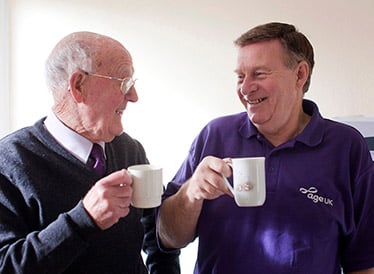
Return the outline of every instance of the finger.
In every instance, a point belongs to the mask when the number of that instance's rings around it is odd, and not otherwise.
[[[123,198],[117,197],[113,200],[113,204],[117,207],[124,209],[125,208],[129,208],[131,204],[131,197]]]
[[[222,195],[223,191],[222,192],[223,187],[221,182],[223,177],[222,176],[211,169],[206,169],[208,170],[198,172],[193,176],[192,181],[195,182],[192,186],[194,186],[195,191],[194,192],[200,196],[206,199],[213,199],[218,197]]]
[[[129,206],[127,207],[118,207],[117,212],[116,210],[116,215],[120,218],[126,217],[130,212],[130,208]]]
[[[209,168],[217,173],[227,177],[231,176],[231,168],[228,164],[232,161],[231,160],[230,158],[221,159],[216,157],[210,156],[207,157],[203,159],[203,164],[207,165]]]
[[[131,185],[126,184],[122,183],[118,184],[120,185],[115,185],[113,188],[113,195],[114,197],[123,199],[126,198],[130,199],[132,195],[133,190],[131,186]]]
[[[232,171],[232,158],[229,157],[227,158],[222,159],[230,168]]]
[[[215,187],[217,188],[226,194],[230,194],[231,186],[228,182],[226,178],[231,176],[232,174],[231,163],[231,159],[229,158],[222,159],[213,157],[210,157],[206,159],[208,165],[211,172],[207,172],[205,176],[206,180]]]
[[[128,186],[132,184],[132,179],[129,173],[124,169],[117,171],[112,173],[98,181],[98,183],[102,184],[104,186],[117,186],[115,187],[122,186],[120,187]]]

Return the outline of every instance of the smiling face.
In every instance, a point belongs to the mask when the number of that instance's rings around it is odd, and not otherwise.
[[[278,135],[286,135],[285,138],[290,137],[300,126],[300,118],[303,114],[302,107],[302,100],[303,96],[302,87],[305,83],[305,69],[307,69],[306,63],[302,61],[291,68],[287,67],[287,55],[281,43],[277,40],[271,40],[247,45],[239,48],[238,55],[236,72],[238,77],[237,92],[240,100],[245,107],[250,119],[260,132],[270,139]]]
[[[71,77],[70,83],[72,96],[75,99],[76,115],[72,129],[93,142],[103,141],[108,142],[123,132],[122,115],[126,107],[128,102],[136,102],[138,98],[134,85],[125,95],[121,93],[121,80],[103,78],[90,75],[78,70]],[[124,47],[113,41],[109,42],[107,41],[98,55],[95,60],[97,68],[94,73],[101,75],[119,78],[132,77],[134,72],[131,56]]]

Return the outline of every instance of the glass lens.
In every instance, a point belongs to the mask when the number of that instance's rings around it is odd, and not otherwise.
[[[131,78],[127,78],[123,79],[121,86],[121,92],[125,95],[132,87],[135,83],[135,82],[136,81]]]

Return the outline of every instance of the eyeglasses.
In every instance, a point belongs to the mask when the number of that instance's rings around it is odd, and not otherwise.
[[[132,77],[127,77],[122,79],[120,78],[102,75],[91,73],[89,73],[85,71],[82,72],[85,74],[85,75],[97,77],[106,79],[113,80],[121,81],[121,84],[120,89],[122,94],[125,95],[129,92],[130,89],[134,86],[137,79],[133,79]]]

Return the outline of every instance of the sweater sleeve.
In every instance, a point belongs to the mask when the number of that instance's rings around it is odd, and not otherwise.
[[[151,274],[180,274],[180,269],[179,260],[180,250],[178,249],[171,250],[167,252],[162,250],[158,247],[156,235],[155,214],[155,209],[153,208],[143,210],[143,216],[142,220],[141,220],[145,230],[145,234],[144,238],[143,249],[147,256],[146,263]]]
[[[143,215],[141,219],[141,222],[144,228],[143,250],[146,254],[146,264],[148,268],[150,274],[180,274],[180,267],[179,260],[180,250],[178,249],[168,252],[161,251],[157,243],[156,234],[156,229],[155,208],[143,209]],[[127,147],[134,151],[128,151],[127,159],[134,157],[134,162],[130,164],[127,161],[126,166],[134,164],[145,163],[149,163],[144,149],[140,142],[136,140],[132,139],[133,144]]]
[[[27,222],[28,218],[28,214],[27,206],[24,202],[14,186],[1,175],[0,183],[0,273],[62,273],[70,264],[88,245],[87,238],[98,231],[80,202],[72,209],[68,212],[60,214],[57,219],[41,230],[30,228],[30,222]]]

